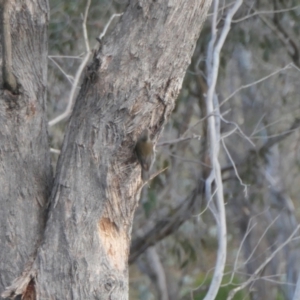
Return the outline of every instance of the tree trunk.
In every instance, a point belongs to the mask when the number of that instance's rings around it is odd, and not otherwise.
[[[45,210],[52,183],[52,176],[48,143],[47,122],[45,114],[47,75],[47,34],[48,10],[47,1],[39,0],[29,1],[1,0],[1,52],[2,64],[0,98],[0,203],[1,207],[0,212],[0,294],[33,261],[44,231],[46,217]]]
[[[39,299],[128,299],[128,258],[133,217],[142,186],[141,169],[134,151],[135,144],[142,131],[146,128],[150,129],[151,137],[155,142],[174,106],[174,102],[178,94],[211,0],[131,1],[111,35],[102,41],[87,70],[67,128],[50,199],[48,214],[44,217],[43,213],[49,189],[50,171],[44,104],[46,57],[45,40],[46,6],[37,0],[33,4],[28,0],[19,10],[26,17],[21,30],[13,27],[12,38],[24,34],[16,43],[24,42],[40,51],[39,55],[16,49],[13,41],[13,72],[20,86],[19,91],[24,94],[20,107],[7,109],[11,103],[19,103],[8,90],[2,90],[1,120],[5,116],[1,132],[1,188],[5,191],[1,196],[1,226],[6,229],[0,234],[5,244],[1,251],[1,274],[1,290],[22,272],[27,261],[29,265],[21,277],[7,289],[3,296],[21,294]],[[15,7],[9,11],[12,25],[14,18],[18,19],[18,11]],[[20,69],[27,74],[21,78],[18,73]],[[9,89],[15,91],[13,84],[5,86]],[[10,248],[17,248],[12,256]],[[12,187],[12,182],[18,184],[18,188]],[[47,223],[45,231],[43,226],[45,218]],[[39,31],[33,35],[29,30]],[[42,242],[38,245],[42,233]],[[34,260],[30,260],[35,251]]]

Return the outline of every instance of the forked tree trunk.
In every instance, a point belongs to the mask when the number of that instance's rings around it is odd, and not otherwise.
[[[47,56],[45,29],[47,21],[47,7],[43,0],[10,1],[2,2],[3,22],[8,19],[12,46],[12,68],[7,67],[18,84],[17,88],[8,75],[3,76],[4,85],[1,94],[0,186],[1,212],[0,288],[2,292],[17,277],[24,273],[6,291],[4,296],[22,293],[26,296],[41,299],[128,299],[128,269],[127,265],[133,216],[142,187],[141,168],[137,161],[134,149],[136,141],[143,129],[149,128],[152,138],[156,140],[171,112],[178,94],[211,0],[160,0],[154,1],[132,0],[114,30],[101,44],[87,70],[66,133],[50,198],[50,204],[47,215],[43,213],[46,205],[51,177],[45,120],[45,96]],[[8,50],[3,52],[2,58],[8,57],[9,49],[3,42],[2,31],[2,46]]]

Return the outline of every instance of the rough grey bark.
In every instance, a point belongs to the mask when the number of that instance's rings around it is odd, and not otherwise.
[[[136,140],[145,128],[149,128],[155,142],[173,108],[198,37],[211,0],[131,1],[120,21],[110,36],[104,39],[88,68],[67,129],[52,191],[46,228],[41,246],[37,250],[36,258],[32,266],[8,291],[15,292],[19,285],[30,282],[34,284],[34,288],[38,299],[128,299],[128,268],[127,263],[133,217],[142,186],[141,169],[134,152]]]
[[[47,1],[40,0],[22,1],[0,1],[1,13],[1,56],[2,60],[0,98],[0,203],[1,207],[0,212],[0,294],[16,277],[20,276],[25,268],[33,259],[42,236],[45,225],[45,209],[52,182],[52,177],[48,144],[47,121],[45,117],[45,111],[47,68],[47,32],[48,12]]]

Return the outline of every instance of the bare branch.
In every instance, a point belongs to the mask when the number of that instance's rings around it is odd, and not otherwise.
[[[293,123],[290,128],[283,132],[269,137],[268,141],[262,146],[258,149],[254,151],[253,150],[249,150],[244,157],[238,162],[234,164],[240,166],[242,165],[252,157],[252,155],[262,155],[267,151],[273,146],[286,138],[293,133],[293,132],[300,127],[300,119],[296,119]],[[226,166],[222,168],[222,174],[233,169],[233,168],[232,164],[231,166]]]
[[[78,84],[81,77],[83,71],[86,65],[89,60],[91,53],[89,44],[88,39],[86,25],[88,13],[91,2],[91,0],[87,0],[87,1],[83,22],[83,31],[84,39],[86,47],[86,54],[81,63],[76,73],[75,77],[69,97],[68,102],[68,104],[65,111],[60,115],[55,118],[48,123],[50,127],[69,117],[71,113],[73,107],[75,92],[76,94],[76,89],[78,88]]]
[[[259,153],[263,153],[271,147],[279,142],[288,136],[295,131],[295,129],[299,128],[300,126],[300,119],[295,119],[294,123],[292,125],[289,130],[287,130],[280,134],[273,136],[271,136],[269,137],[267,142],[260,148]]]
[[[229,159],[232,164],[233,168],[234,168],[235,174],[238,179],[240,183],[244,188],[244,193],[245,197],[248,197],[248,190],[247,192],[248,185],[243,182],[238,172],[237,168],[233,159],[230,154],[229,150],[228,150],[226,145],[224,141],[224,139],[221,139],[223,147],[225,151],[226,152]]]
[[[102,32],[97,39],[100,42],[105,35],[111,23],[115,17],[119,17],[123,15],[123,13],[119,13],[121,14],[114,14],[112,15],[107,23],[104,28]]]
[[[276,14],[290,11],[298,9],[300,6],[300,5],[298,5],[291,8],[284,9],[272,10],[260,11],[256,10],[254,13],[247,15],[244,17],[238,19],[232,20],[232,23],[236,23],[241,22],[248,19],[258,15],[269,14]],[[252,10],[254,10],[253,8]]]
[[[265,76],[258,80],[248,84],[244,85],[240,87],[232,93],[220,103],[220,107],[233,97],[235,95],[242,90],[250,87],[257,84],[262,82],[271,77],[285,70],[290,68],[294,64],[290,63],[284,67],[277,70],[271,73],[266,76]]]
[[[73,87],[73,82],[74,78],[66,73],[60,65],[50,56],[47,57],[56,65],[56,66],[66,78]]]
[[[173,144],[178,143],[189,140],[194,139],[200,140],[201,136],[197,135],[194,135],[190,137],[180,138],[173,140],[157,143],[156,147],[157,146],[162,146],[169,145]]]
[[[219,145],[216,119],[214,115],[211,115],[208,119],[208,130],[210,138],[210,157],[213,170],[209,176],[210,180],[212,175],[216,185],[216,191],[217,213],[214,213],[216,219],[218,230],[218,238],[219,244],[216,265],[211,283],[208,292],[203,300],[211,300],[215,299],[222,281],[226,261],[227,241],[226,218],[223,192],[223,188],[221,170],[220,164],[218,160]],[[228,12],[225,21],[225,23],[219,38],[215,46],[215,42],[217,37],[217,29],[216,25],[217,17],[217,11],[219,4],[218,0],[214,0],[214,12],[212,26],[212,37],[208,49],[208,59],[207,64],[208,76],[208,89],[206,101],[207,114],[212,114],[214,110],[215,89],[218,75],[220,59],[220,53],[230,29],[232,19],[234,15],[243,2],[242,0],[237,0],[233,6]],[[211,196],[208,190],[210,184],[206,184],[206,195],[207,201]]]
[[[55,154],[59,154],[62,152],[60,150],[52,148],[50,148],[50,152]]]
[[[239,291],[243,289],[254,281],[259,274],[275,256],[275,255],[289,243],[290,243],[300,227],[300,225],[299,224],[296,228],[284,243],[283,243],[274,251],[272,253],[256,270],[249,278],[249,279],[242,284],[236,288],[230,291],[229,295],[227,298],[227,300],[232,300],[235,294]],[[299,298],[295,298],[293,299],[297,299]]]
[[[66,58],[75,59],[82,60],[82,54],[77,56],[65,55],[49,55],[48,58]]]
[[[78,84],[83,71],[90,57],[90,53],[87,53],[80,65],[76,73],[74,81],[70,94],[67,107],[64,113],[63,113],[52,120],[47,124],[51,127],[63,120],[69,117],[71,113],[73,107],[74,97],[77,87],[78,89]]]
[[[244,136],[244,139],[248,141],[254,148],[255,146],[255,145],[247,135],[245,134],[237,123],[232,121],[229,121],[225,119],[221,116],[220,115],[221,120],[226,123],[235,126],[235,130],[233,132],[236,130],[240,133],[243,138]]]
[[[82,23],[83,28],[84,42],[85,40],[86,52],[88,52],[89,54],[90,50],[89,41],[88,39],[87,28],[86,26],[88,14],[91,2],[91,0],[87,0],[86,9],[85,7],[85,12],[83,20],[83,25]]]

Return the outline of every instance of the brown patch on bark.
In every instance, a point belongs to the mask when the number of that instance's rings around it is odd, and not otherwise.
[[[108,259],[115,268],[121,271],[125,270],[127,268],[129,241],[127,237],[126,233],[122,228],[118,229],[114,222],[112,222],[107,218],[102,218],[99,222],[99,235],[102,242],[103,248],[105,249]]]
[[[24,300],[36,300],[36,298],[35,283],[33,279],[29,282],[29,283],[21,299]]]

